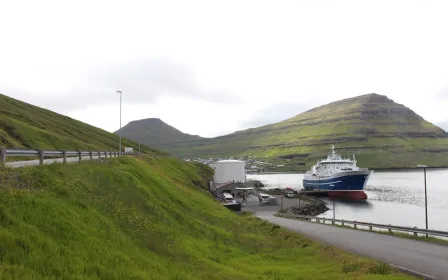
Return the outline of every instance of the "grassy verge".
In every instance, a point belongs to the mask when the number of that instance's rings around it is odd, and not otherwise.
[[[142,158],[125,157],[117,159],[89,162],[71,165],[56,164],[48,166],[14,169],[0,169],[0,276],[9,279],[279,279],[411,279],[385,265],[341,251],[333,247],[322,245],[302,236],[248,215],[237,215],[218,204],[206,191],[206,180],[211,177],[211,170],[201,165],[182,162],[174,158],[166,157]]]
[[[358,230],[377,233],[382,234],[401,237],[410,239],[423,241],[448,246],[448,240],[445,240],[440,238],[429,236],[430,237],[423,236],[420,234],[417,236],[410,234],[402,232],[393,231],[389,232],[390,231],[375,230],[371,230],[363,228],[355,228],[348,225],[333,224],[325,223],[327,224],[322,224],[324,225],[341,227],[350,229],[354,230]],[[305,219],[296,218],[291,216],[281,215],[275,214],[274,216],[278,217],[291,219],[296,220],[300,220],[305,221]]]
[[[52,150],[113,151],[118,151],[119,136],[114,134],[68,117],[0,94],[0,145],[9,148],[43,149]],[[122,138],[122,147],[133,147],[134,151],[138,151],[138,143]],[[140,146],[142,152],[147,153],[151,150],[145,145]],[[167,154],[164,152],[151,149],[152,154]]]

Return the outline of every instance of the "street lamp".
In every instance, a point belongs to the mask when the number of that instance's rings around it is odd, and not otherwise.
[[[120,94],[120,128],[121,130],[121,123],[122,107],[122,91],[117,90],[116,92]],[[121,138],[121,132],[120,130],[119,138],[119,155],[121,155],[122,148],[121,141],[122,136]]]
[[[428,230],[428,220],[427,203],[427,194],[426,177],[426,170],[427,166],[425,165],[420,165],[420,164],[416,167],[421,168],[423,168],[424,172],[424,177],[425,195],[425,214],[426,226],[426,230]],[[428,238],[428,234],[426,234],[427,239]]]

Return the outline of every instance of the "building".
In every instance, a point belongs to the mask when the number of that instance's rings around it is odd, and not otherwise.
[[[251,183],[250,183],[228,182],[223,184],[215,185],[212,191],[215,195],[216,196],[218,196],[223,193],[228,193],[232,195],[233,197],[238,198],[242,198],[243,191],[244,192],[253,192],[254,188],[252,183]]]
[[[215,184],[222,184],[230,182],[239,182],[243,183],[246,181],[245,166],[245,162],[237,160],[222,160],[215,163],[215,169],[214,180]]]

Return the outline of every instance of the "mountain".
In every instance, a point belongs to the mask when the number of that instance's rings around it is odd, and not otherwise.
[[[288,164],[292,167],[297,166],[303,166],[297,169],[303,169],[327,155],[332,144],[334,144],[339,153],[344,156],[356,155],[360,166],[375,168],[389,168],[414,167],[418,164],[427,164],[431,166],[448,166],[448,134],[442,129],[426,121],[410,109],[382,95],[374,94],[369,94],[330,103],[313,109],[286,120],[265,126],[245,130],[219,137],[181,143],[171,143],[166,150],[180,156],[187,157],[236,156],[250,156],[267,158],[271,162],[279,162],[289,160]]]
[[[192,135],[184,133],[177,129],[167,124],[161,120],[157,118],[149,118],[147,119],[137,120],[129,123],[114,133],[135,141],[141,141],[141,143],[150,144],[154,146],[164,146],[165,144],[177,142],[182,142],[205,139],[197,135]]]
[[[60,149],[73,150],[90,150],[94,151],[105,150],[118,150],[119,146],[119,137],[111,133],[68,117],[12,98],[4,95],[0,94],[0,145],[10,148],[51,149],[62,150]],[[132,147],[138,150],[138,144],[126,139],[122,139],[122,146]],[[141,146],[142,152],[149,151],[143,146]]]

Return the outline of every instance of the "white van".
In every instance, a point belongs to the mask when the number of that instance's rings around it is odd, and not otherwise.
[[[235,203],[235,199],[234,198],[231,194],[227,193],[223,193],[223,198],[225,203]]]
[[[270,202],[270,196],[269,194],[261,193],[257,196],[259,196],[260,204],[269,204]]]

